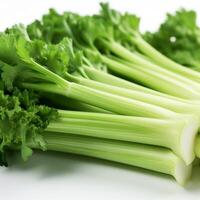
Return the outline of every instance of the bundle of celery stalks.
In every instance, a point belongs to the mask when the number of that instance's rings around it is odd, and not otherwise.
[[[60,14],[52,9],[41,20],[37,20],[27,26],[20,24],[7,29],[0,33],[0,121],[0,164],[8,167],[7,157],[10,151],[20,151],[22,158],[26,161],[32,154],[34,149],[49,150],[78,154],[122,163],[170,175],[174,177],[179,184],[183,185],[190,177],[194,160],[200,157],[200,136],[198,136],[198,130],[200,126],[200,73],[197,67],[190,67],[187,62],[183,63],[173,57],[167,58],[163,49],[165,45],[155,45],[163,41],[166,34],[161,37],[157,37],[159,32],[155,33],[146,33],[143,37],[139,30],[139,18],[132,14],[119,12],[110,8],[108,4],[101,3],[100,13],[90,16],[81,16],[75,13],[67,12]],[[171,44],[166,42],[166,48],[170,49]],[[191,50],[185,48],[184,53]],[[186,56],[182,56],[186,60]]]

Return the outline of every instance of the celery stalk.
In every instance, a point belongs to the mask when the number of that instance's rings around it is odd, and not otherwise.
[[[47,150],[51,150],[55,151],[71,153],[76,154],[113,161],[154,171],[159,172],[173,176],[180,185],[184,185],[189,178],[191,174],[191,165],[187,165],[178,157],[169,150],[168,149],[132,143],[117,141],[97,139],[96,138],[76,136],[68,134],[56,133],[51,133],[47,132],[43,134],[47,144]],[[29,144],[31,146],[37,148],[37,146]]]
[[[117,140],[127,141],[166,147],[171,149],[175,153],[181,157],[188,165],[193,161],[194,157],[194,145],[195,139],[199,125],[198,121],[193,118],[188,117],[188,119],[164,120],[155,119],[140,117],[124,116],[109,114],[66,111],[59,110],[59,118],[55,121],[50,123],[47,128],[47,131],[67,133],[76,134],[80,135],[87,136]]]

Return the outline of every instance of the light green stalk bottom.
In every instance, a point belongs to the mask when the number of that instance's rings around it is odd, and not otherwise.
[[[86,136],[109,139],[118,140],[148,144],[165,147],[170,149],[179,156],[189,165],[194,159],[194,143],[198,128],[198,121],[194,118],[190,118],[171,120],[163,120],[140,117],[124,116],[109,114],[91,113],[83,112],[63,111],[59,111],[59,118],[54,122],[52,122],[48,125],[47,130],[52,132],[56,132],[76,134]]]
[[[184,185],[189,178],[191,174],[191,165],[185,165],[183,161],[169,150],[162,148],[139,144],[116,141],[86,137],[76,136],[68,134],[56,133],[51,133],[45,132],[44,137],[47,143],[47,149],[57,151],[89,156],[130,165],[163,173],[168,174],[174,177],[179,184]]]

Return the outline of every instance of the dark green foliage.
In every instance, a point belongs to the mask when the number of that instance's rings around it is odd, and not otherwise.
[[[35,40],[31,41],[25,37],[25,28],[22,32],[22,26],[16,26],[6,32],[9,32],[0,34],[0,71],[2,79],[7,89],[12,90],[13,84],[18,86],[18,82],[27,81],[30,83],[41,82],[48,82],[59,83],[54,79],[58,79],[57,75],[64,78],[66,75],[66,73],[71,73],[77,70],[82,64],[82,53],[79,51],[74,52],[71,39],[65,38],[57,44],[48,44],[41,40]],[[50,71],[55,73],[54,78],[45,75],[46,73],[50,74]]]
[[[57,110],[41,105],[37,105],[38,99],[37,95],[31,92],[26,90],[21,92],[17,89],[14,89],[14,92],[9,92],[6,96],[3,91],[0,91],[0,164],[6,166],[7,166],[6,157],[6,150],[14,148],[20,149],[22,157],[25,160],[32,155],[32,149],[26,144],[31,141],[33,143],[40,146],[41,150],[45,150],[45,141],[43,140],[42,133],[44,129],[48,126],[49,122],[57,117]]]
[[[63,38],[68,36],[68,37],[72,38],[73,36],[72,32],[70,27],[74,24],[76,24],[77,20],[79,19],[79,15],[73,13],[67,12],[66,12],[62,15],[58,14],[54,9],[50,9],[48,14],[47,14],[42,17],[41,21],[37,20],[27,26],[27,31],[31,39],[40,39],[45,41],[46,42],[55,44],[60,42]]]
[[[147,32],[145,35],[146,40],[151,43],[154,47],[167,56],[181,64],[188,66],[193,68],[200,69],[200,30],[197,24],[196,19],[197,17],[195,11],[189,11],[182,9],[175,13],[175,15],[169,14],[168,13],[167,18],[164,23],[162,23],[158,31],[154,33]]]

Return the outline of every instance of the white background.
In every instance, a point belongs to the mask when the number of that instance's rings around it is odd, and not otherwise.
[[[200,168],[196,167],[191,180],[185,188],[178,186],[172,178],[167,176],[149,172],[131,167],[93,159],[59,153],[48,153],[36,152],[32,158],[26,163],[21,162],[20,159],[13,159],[9,168],[0,168],[0,199],[5,200],[41,200],[65,199],[74,200],[121,200],[166,199],[188,199],[193,200],[200,198]],[[26,24],[37,18],[39,18],[51,7],[55,8],[59,11],[69,10],[78,12],[82,14],[89,14],[98,11],[98,1],[92,0],[12,0],[0,1],[0,30],[2,31],[7,27],[20,22]],[[193,9],[200,13],[200,0],[110,0],[111,5],[115,8],[122,11],[128,11],[133,12],[142,17],[141,30],[156,30],[160,22],[164,19],[166,12],[172,12],[181,7],[189,9]]]

